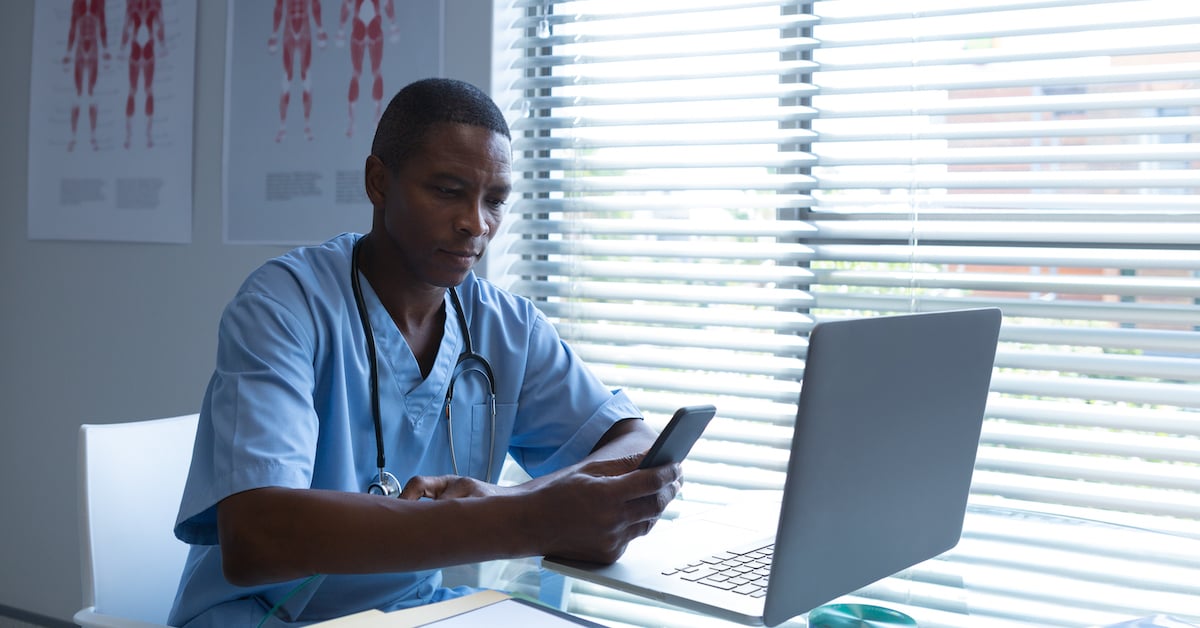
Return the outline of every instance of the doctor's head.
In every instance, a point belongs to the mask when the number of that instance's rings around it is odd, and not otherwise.
[[[446,287],[460,284],[498,230],[512,186],[510,131],[500,110],[484,92],[465,82],[440,78],[417,81],[403,88],[390,102],[380,120],[365,170],[366,192],[374,207],[372,231],[404,268],[403,272],[422,284]]]
[[[420,151],[433,132],[447,123],[467,125],[487,129],[511,142],[511,134],[503,115],[492,99],[480,89],[469,83],[453,79],[430,78],[413,82],[402,89],[394,96],[381,116],[371,148],[371,154],[377,157],[394,172],[409,158]]]

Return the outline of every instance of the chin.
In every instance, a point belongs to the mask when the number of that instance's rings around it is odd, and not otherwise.
[[[461,285],[469,275],[471,271],[470,270],[460,273],[448,273],[440,276],[430,281],[431,284],[442,288],[452,288]]]

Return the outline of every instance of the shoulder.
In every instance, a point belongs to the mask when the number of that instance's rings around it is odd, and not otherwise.
[[[340,300],[342,293],[348,289],[353,246],[357,239],[357,234],[343,234],[321,244],[295,248],[264,263],[249,275],[238,291],[238,296],[257,295],[285,304],[311,304],[330,298]]]
[[[523,322],[531,327],[543,316],[532,300],[505,290],[472,272],[457,288],[463,303],[469,314],[482,317],[496,316],[509,323]]]
[[[348,303],[352,303],[352,290],[350,286],[350,259],[353,245],[357,238],[354,234],[344,234],[321,244],[296,248],[266,262],[249,274],[222,314],[223,325],[248,326],[253,330],[277,322],[281,325],[307,330],[306,335],[314,335],[333,321],[342,319]]]

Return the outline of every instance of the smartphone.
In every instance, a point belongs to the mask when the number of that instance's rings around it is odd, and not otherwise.
[[[639,468],[651,468],[667,464],[679,462],[683,460],[715,414],[717,409],[711,405],[698,405],[679,408],[653,444],[640,464]]]

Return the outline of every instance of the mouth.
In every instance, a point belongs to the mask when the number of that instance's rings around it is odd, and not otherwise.
[[[448,258],[448,264],[456,272],[465,272],[470,270],[480,257],[481,253],[470,249],[464,250],[452,250],[444,249],[440,252]]]

